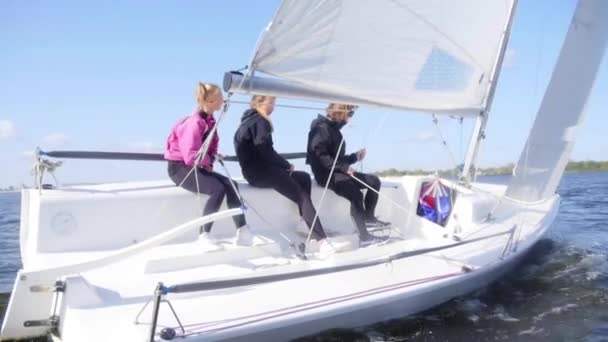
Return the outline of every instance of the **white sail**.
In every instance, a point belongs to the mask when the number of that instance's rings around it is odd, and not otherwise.
[[[567,164],[575,139],[577,129],[583,118],[588,97],[592,89],[608,41],[608,0],[586,0],[579,2],[550,82],[547,89],[526,145],[514,170],[514,175],[506,192],[507,196],[524,201],[538,201],[549,197],[554,194]]]
[[[478,112],[484,109],[494,67],[501,49],[501,42],[514,4],[514,0],[466,0],[454,1],[432,0],[323,0],[308,1],[284,0],[272,22],[263,34],[251,64],[252,69],[303,85],[313,90],[346,96],[390,107],[426,111],[449,111]]]

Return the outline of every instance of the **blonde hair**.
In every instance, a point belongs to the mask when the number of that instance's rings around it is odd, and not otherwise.
[[[257,113],[265,119],[271,124],[271,129],[273,128],[272,123],[272,122],[269,115],[258,110],[257,109],[264,103],[268,100],[270,99],[274,99],[276,97],[271,96],[261,95],[254,95],[250,102],[250,108],[256,110]]]
[[[344,104],[334,103],[330,103],[327,107],[326,109],[327,115],[331,120],[338,121],[344,121],[346,118],[347,113],[354,109],[354,105]]]
[[[198,82],[196,89],[196,99],[198,106],[199,110],[202,110],[205,103],[210,101],[209,100],[212,96],[221,92],[220,88],[216,84]]]
[[[250,107],[253,109],[259,108],[258,107],[269,99],[274,98],[273,96],[259,95],[254,95],[251,100],[250,103]]]

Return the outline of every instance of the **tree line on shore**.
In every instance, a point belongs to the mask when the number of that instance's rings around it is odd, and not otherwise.
[[[398,170],[394,168],[375,172],[376,175],[383,176],[421,175],[438,173],[440,176],[447,177],[461,174],[462,164],[459,167],[454,169],[434,170],[433,171],[420,169],[408,170]],[[566,172],[585,172],[608,171],[608,161],[570,161],[566,168]],[[511,163],[503,166],[484,168],[477,168],[477,175],[507,175],[511,174],[515,164]]]

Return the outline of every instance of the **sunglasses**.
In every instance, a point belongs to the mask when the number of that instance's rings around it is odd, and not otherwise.
[[[347,116],[350,118],[352,118],[354,116],[355,112],[358,108],[358,106],[352,106],[350,110],[347,112]]]

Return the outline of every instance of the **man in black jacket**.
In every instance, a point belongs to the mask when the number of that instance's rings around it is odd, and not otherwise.
[[[312,232],[311,238],[320,242],[319,248],[323,253],[323,249],[331,250],[331,245],[327,244],[325,232],[318,217],[312,227],[316,213],[310,197],[311,189],[311,178],[306,172],[294,171],[294,167],[275,151],[273,147],[272,133],[273,128],[269,117],[274,108],[275,97],[255,95],[252,100],[252,108],[244,112],[240,125],[235,134],[234,143],[237,156],[244,177],[252,186],[264,188],[272,188],[298,205],[300,214]]]
[[[346,146],[340,130],[354,114],[354,106],[350,105],[331,103],[327,109],[327,116],[318,116],[312,123],[308,138],[307,155],[306,163],[310,165],[315,179],[320,186],[324,186],[329,182],[328,187],[340,196],[349,200],[351,204],[351,214],[358,229],[361,242],[369,242],[375,238],[367,231],[367,227],[385,226],[389,224],[379,220],[375,217],[375,209],[378,199],[378,193],[368,189],[364,200],[362,190],[366,187],[354,179],[353,176],[362,181],[378,192],[381,184],[378,176],[356,172],[350,166],[365,157],[366,150],[362,149],[352,154],[345,154]],[[331,170],[335,159],[335,167],[332,174]]]

